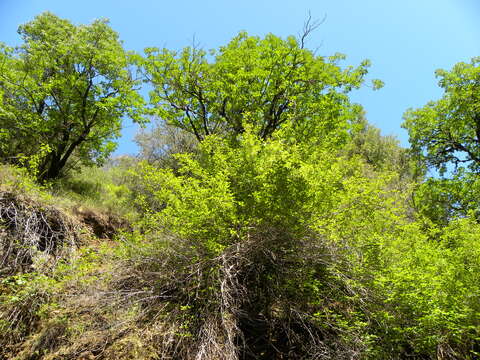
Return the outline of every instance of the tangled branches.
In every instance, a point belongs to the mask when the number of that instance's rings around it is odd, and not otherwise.
[[[315,238],[296,239],[286,232],[270,228],[251,232],[247,238],[236,241],[215,256],[209,258],[202,248],[187,240],[169,238],[155,248],[138,248],[121,276],[116,281],[118,301],[138,304],[142,311],[137,323],[150,324],[150,329],[157,328],[155,339],[157,353],[161,359],[224,360],[253,359],[323,359],[327,358],[348,359],[358,358],[363,345],[359,329],[342,328],[342,324],[348,323],[348,308],[338,308],[339,298],[354,295],[329,269],[330,259],[327,249]],[[341,339],[343,335],[349,338],[350,345]]]
[[[55,298],[54,302],[61,304],[58,317],[47,323],[43,322],[33,339],[41,344],[48,340],[50,351],[62,358],[80,358],[85,351],[100,359],[125,359],[129,358],[204,360],[303,359],[358,359],[362,357],[365,345],[362,328],[350,326],[349,314],[359,306],[346,298],[355,297],[355,290],[345,284],[345,279],[334,273],[332,251],[316,236],[296,237],[286,231],[270,227],[250,230],[246,236],[232,240],[230,245],[214,252],[196,240],[158,234],[137,235],[120,245],[102,260],[94,250],[84,252],[77,265],[86,275],[85,279],[68,280],[68,295]],[[40,296],[58,296],[44,291],[45,286],[37,279],[37,286],[23,296],[21,302],[34,301]],[[25,310],[19,319],[16,312],[8,311],[3,316],[16,324],[32,323]],[[76,333],[64,332],[70,318],[83,331]],[[100,268],[107,256],[112,256],[109,267]],[[28,331],[24,330],[12,340],[25,338]]]
[[[14,193],[0,192],[0,275],[11,274],[27,268],[31,266],[36,255],[41,254],[54,261],[76,246],[78,242],[78,226],[62,212],[52,206],[43,206],[32,201],[24,199]]]

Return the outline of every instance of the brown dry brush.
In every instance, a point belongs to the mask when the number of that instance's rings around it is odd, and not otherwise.
[[[329,255],[329,249],[316,237],[306,236],[300,239],[286,232],[273,228],[252,231],[245,239],[238,239],[216,256],[209,257],[206,250],[191,241],[176,239],[170,239],[156,251],[152,248],[139,250],[115,281],[120,306],[136,303],[141,310],[137,322],[157,331],[149,332],[159,359],[223,360],[258,359],[360,359],[366,347],[361,330],[341,328],[335,317],[326,316],[315,318],[314,313],[331,314],[335,312],[340,316],[348,317],[351,310],[348,305],[339,305],[343,297],[353,298],[356,290],[345,285],[340,277],[330,271],[329,266],[333,260]],[[323,287],[314,294],[308,284],[314,281]]]
[[[46,206],[11,192],[0,192],[0,276],[10,275],[31,268],[36,255],[41,254],[53,264],[57,260],[68,255],[79,243],[80,226],[72,219],[63,212],[52,206]]]
[[[38,313],[43,304],[47,303],[51,297],[51,293],[46,289],[36,284],[30,286],[30,289],[13,293],[4,289],[0,292],[0,359],[12,359],[22,345],[30,335],[35,333],[40,328],[40,318]]]
[[[60,210],[52,206],[42,204],[17,193],[2,191],[0,195],[0,358],[10,358],[18,346],[41,326],[38,312],[44,304],[48,303],[52,296],[49,286],[47,274],[52,271],[59,260],[66,259],[79,244],[80,240],[80,225]],[[20,277],[12,276],[19,274],[24,274]]]

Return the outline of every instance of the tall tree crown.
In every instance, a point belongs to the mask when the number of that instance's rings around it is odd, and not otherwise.
[[[19,154],[28,157],[37,156],[39,178],[46,180],[58,177],[77,162],[88,164],[102,162],[115,148],[114,139],[120,135],[121,116],[128,115],[137,121],[141,121],[139,105],[143,102],[136,91],[139,82],[133,78],[129,68],[131,62],[130,55],[124,50],[116,32],[109,27],[107,20],[97,20],[89,25],[75,25],[50,13],[43,13],[27,24],[20,26],[19,31],[24,43],[15,49],[2,46],[0,69],[0,85],[2,96],[0,107],[1,124],[0,133],[9,145],[0,147],[1,160],[15,163],[19,161]]]
[[[246,124],[253,127],[258,135],[264,139],[269,137],[278,129],[288,124],[296,133],[304,136],[314,133],[326,134],[333,128],[341,128],[349,120],[358,116],[359,108],[351,104],[347,95],[349,91],[362,85],[370,62],[364,60],[359,67],[341,68],[337,63],[345,57],[339,54],[331,57],[318,56],[311,50],[304,48],[304,38],[289,37],[285,39],[269,34],[262,38],[241,32],[226,45],[209,53],[194,46],[185,48],[180,52],[150,48],[146,49],[146,58],[143,64],[146,77],[155,87],[149,95],[155,113],[169,123],[180,127],[194,134],[200,142],[210,134],[227,134],[234,137],[244,132]]]

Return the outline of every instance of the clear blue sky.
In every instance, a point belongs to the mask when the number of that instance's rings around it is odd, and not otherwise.
[[[150,0],[0,0],[0,40],[10,45],[19,44],[16,28],[42,12],[48,10],[77,24],[91,22],[94,18],[104,17],[109,18],[113,27],[124,41],[125,48],[140,51],[149,46],[165,47],[179,49],[190,44],[193,37],[205,48],[215,48],[226,43],[242,29],[253,35],[263,35],[269,32],[282,36],[299,33],[309,10],[314,18],[327,17],[325,21],[309,39],[309,47],[318,49],[318,55],[330,55],[338,51],[347,55],[346,65],[356,65],[365,57],[373,61],[369,77],[382,79],[386,85],[382,90],[374,92],[369,89],[360,91],[353,95],[354,101],[361,103],[366,110],[369,121],[382,129],[383,134],[396,134],[404,145],[408,144],[406,133],[400,127],[403,112],[410,107],[418,107],[442,95],[433,73],[438,68],[450,69],[458,61],[469,61],[471,57],[480,56],[480,0],[336,0],[332,1],[306,0],[289,1],[283,0],[245,0],[236,2],[224,0],[178,0],[174,1]],[[136,128],[130,124],[124,130],[117,153],[136,153],[136,148],[132,141]]]

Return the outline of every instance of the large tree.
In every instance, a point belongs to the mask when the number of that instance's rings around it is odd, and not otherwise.
[[[23,41],[22,45],[12,49],[2,44],[0,54],[0,135],[2,142],[0,149],[0,159],[5,162],[20,163],[26,159],[34,159],[38,176],[42,181],[57,178],[67,171],[76,163],[100,163],[116,148],[113,140],[119,136],[123,117],[128,115],[135,121],[141,121],[139,104],[143,102],[136,90],[139,84],[130,71],[131,55],[124,50],[116,32],[111,29],[106,20],[97,20],[88,25],[75,25],[50,13],[43,13],[30,22],[20,27],[18,31]]]
[[[444,89],[444,96],[439,100],[430,102],[421,108],[407,111],[404,117],[405,121],[403,127],[408,130],[412,149],[416,156],[428,166],[435,168],[443,174],[449,169],[455,171],[463,168],[476,173],[480,173],[480,57],[472,59],[470,63],[461,62],[455,65],[451,71],[437,70],[436,75],[440,78],[439,85]],[[449,164],[454,166],[449,168]]]
[[[436,222],[444,224],[457,215],[464,216],[471,211],[475,211],[480,219],[480,182],[478,178],[480,171],[480,58],[472,58],[470,63],[461,62],[455,65],[451,71],[439,70],[436,73],[444,93],[441,99],[430,102],[421,108],[407,111],[404,117],[405,121],[403,125],[409,132],[412,151],[420,165],[437,171],[439,175],[422,184],[417,193],[417,208]]]
[[[307,24],[303,35],[298,38],[290,37],[283,39],[271,34],[261,38],[241,32],[226,45],[209,53],[193,45],[178,52],[153,48],[146,49],[146,58],[143,65],[147,80],[154,86],[149,96],[155,113],[169,124],[175,125],[194,134],[199,141],[211,134],[221,134],[235,137],[245,131],[246,126],[253,127],[257,135],[264,139],[268,138],[278,129],[288,124],[296,133],[297,138],[307,134],[325,135],[335,129],[343,127],[348,121],[358,117],[360,108],[351,104],[347,95],[352,89],[361,87],[370,62],[364,60],[359,67],[341,68],[337,63],[345,57],[338,54],[331,57],[319,56],[305,47],[305,39],[315,26]],[[377,81],[374,86],[381,84]]]

